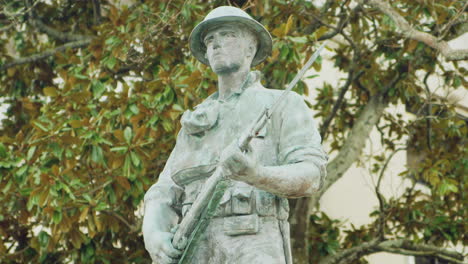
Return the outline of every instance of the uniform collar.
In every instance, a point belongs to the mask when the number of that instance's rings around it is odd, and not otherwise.
[[[242,85],[240,89],[238,89],[232,93],[232,95],[227,99],[221,101],[226,101],[234,95],[240,96],[238,95],[240,95],[247,89],[255,84],[255,83],[260,81],[260,77],[261,73],[258,71],[250,71],[246,79]],[[219,94],[219,92],[218,91],[214,93],[207,98],[209,100],[218,100]]]

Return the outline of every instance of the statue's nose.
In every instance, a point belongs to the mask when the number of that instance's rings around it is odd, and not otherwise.
[[[213,40],[213,49],[217,49],[220,48],[220,41],[218,37],[215,37]]]

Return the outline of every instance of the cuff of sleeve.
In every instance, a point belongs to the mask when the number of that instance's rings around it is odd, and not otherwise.
[[[321,189],[323,186],[327,175],[326,164],[322,164],[318,166],[320,171],[320,181],[318,189]]]

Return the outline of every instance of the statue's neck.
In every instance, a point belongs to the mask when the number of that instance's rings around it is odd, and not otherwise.
[[[238,91],[243,88],[241,87],[248,76],[249,72],[248,68],[247,70],[240,70],[236,72],[229,73],[220,75],[218,75],[218,90],[219,96],[217,97],[221,100],[224,100],[230,97],[234,92],[238,92]]]

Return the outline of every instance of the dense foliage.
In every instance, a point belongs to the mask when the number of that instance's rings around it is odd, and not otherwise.
[[[442,51],[399,33],[398,24],[375,5],[352,1],[327,1],[318,7],[314,1],[164,1],[83,1],[61,0],[39,1],[9,1],[0,2],[0,103],[7,108],[0,130],[0,262],[5,263],[150,263],[141,235],[141,206],[144,193],[155,181],[174,145],[181,113],[197,104],[216,89],[216,76],[206,67],[190,56],[187,41],[191,29],[214,7],[231,3],[242,7],[269,29],[274,39],[273,55],[258,67],[265,76],[264,85],[276,89],[283,89],[314,50],[317,40],[331,39],[334,65],[349,76],[336,87],[324,84],[309,88],[302,82],[295,88],[297,92],[316,98],[317,103],[310,106],[316,110],[322,134],[334,153],[338,153],[359,136],[352,131],[365,121],[359,118],[369,111],[375,111],[377,123],[368,122],[369,127],[378,126],[387,155],[371,157],[375,162],[373,173],[378,174],[385,170],[387,161],[398,149],[402,138],[410,137],[413,151],[426,154],[400,175],[429,188],[427,194],[410,187],[401,197],[385,198],[377,192],[381,205],[372,215],[376,220],[372,225],[345,230],[338,220],[330,219],[325,213],[304,214],[299,205],[315,201],[309,199],[293,201],[293,245],[297,263],[361,263],[361,257],[372,252],[403,250],[459,260],[460,256],[425,250],[424,246],[441,248],[448,245],[468,244],[466,198],[468,168],[467,121],[455,113],[455,106],[432,94],[425,83],[429,75],[443,76],[444,87],[456,88],[467,85],[465,78],[467,70],[455,59],[439,55]],[[446,0],[424,1],[400,0],[392,2],[392,7],[418,30],[431,34],[444,42],[465,32],[467,27],[466,5],[464,1]],[[403,103],[417,118],[411,121],[385,113],[378,115],[379,109]],[[325,190],[345,173],[329,166],[330,177]],[[373,247],[353,255],[339,254],[375,242]],[[353,163],[358,157],[359,153],[336,158]],[[400,247],[377,243],[407,239]],[[320,72],[320,62],[313,67]]]

